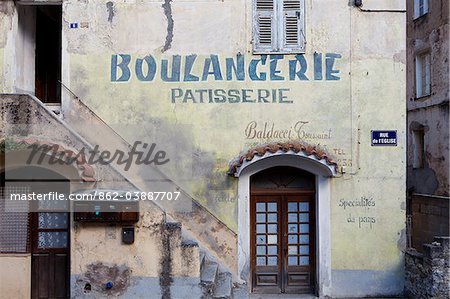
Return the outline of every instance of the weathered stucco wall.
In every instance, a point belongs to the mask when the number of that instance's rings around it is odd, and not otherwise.
[[[408,139],[408,190],[421,194],[431,194],[449,197],[449,171],[450,167],[449,156],[449,95],[449,11],[449,2],[444,0],[429,1],[429,13],[413,21],[413,1],[407,1],[409,6],[407,32],[408,30],[407,71],[407,96],[408,118]],[[415,70],[415,56],[429,50],[431,57],[431,95],[418,99],[416,97]],[[420,168],[413,168],[413,140],[412,136],[413,130],[424,129],[425,156],[424,166]]]
[[[71,296],[75,298],[102,298],[106,296],[118,296],[138,298],[146,298],[150,294],[156,298],[183,298],[184,294],[190,294],[194,297],[201,297],[201,293],[199,276],[200,264],[198,246],[189,246],[182,243],[181,231],[179,225],[171,226],[165,222],[164,214],[160,211],[151,208],[147,205],[141,205],[140,216],[140,221],[135,227],[135,243],[128,245],[122,244],[122,226],[114,226],[74,223],[71,239],[71,262],[72,266],[71,275]],[[112,288],[108,290],[105,286],[108,282],[112,282]]]
[[[252,59],[259,60],[261,56],[251,54],[251,5],[246,1],[202,2],[161,2],[131,3],[85,1],[81,6],[67,0],[64,7],[64,22],[88,22],[90,27],[75,29],[64,28],[69,56],[70,88],[99,115],[115,128],[131,143],[135,140],[153,141],[169,152],[171,162],[161,167],[165,173],[236,231],[236,182],[224,175],[229,161],[250,146],[270,141],[279,141],[290,137],[254,138],[251,127],[292,131],[291,139],[298,139],[294,125],[301,121],[300,137],[310,143],[322,146],[331,153],[347,173],[332,179],[332,228],[331,235],[333,287],[337,295],[366,294],[368,285],[376,285],[371,294],[401,293],[403,282],[402,249],[404,242],[404,175],[405,157],[404,99],[405,79],[404,14],[363,13],[343,3],[324,1],[307,1],[306,22],[307,49],[304,57],[308,66],[305,74],[308,79],[295,77],[291,82],[289,75],[289,61],[297,58],[288,54],[279,60],[268,56],[265,66],[259,63],[257,72],[267,72],[267,79],[260,81],[252,80],[248,67]],[[255,95],[258,89],[290,89],[285,94],[290,103],[248,103],[210,102],[207,91],[202,104],[196,89],[251,89]],[[399,143],[397,147],[374,148],[370,146],[370,130],[398,129]],[[245,75],[242,81],[226,78],[226,58],[234,58],[235,64],[239,53],[245,61]],[[332,69],[338,71],[327,78],[325,62],[322,67],[322,80],[317,80],[314,53],[321,53],[324,61],[328,52],[333,59]],[[170,77],[173,55],[180,55],[180,77],[172,82],[162,78],[162,61],[167,60]],[[222,78],[217,71],[202,80],[206,59],[215,60],[217,54]],[[343,203],[356,201],[368,199],[374,207],[344,207]],[[136,61],[149,55],[154,58],[143,62],[142,74],[136,74]],[[278,81],[270,72],[270,63],[275,64],[284,79]],[[153,77],[143,78],[148,74],[147,62],[157,67]],[[124,124],[132,125],[139,124],[140,132],[123,130]],[[186,60],[197,54],[190,73]],[[387,8],[402,9],[401,4],[393,3]],[[145,21],[129,30],[136,19]],[[121,77],[129,66],[130,76]],[[126,59],[122,68],[116,66]],[[212,72],[214,65],[206,69]],[[94,13],[99,17],[91,20]],[[198,80],[185,74],[197,76]]]
[[[7,41],[12,39],[13,25],[15,10],[14,5],[12,1],[2,1],[0,4],[0,28],[2,28],[0,35],[0,92],[11,92],[11,81],[12,77],[10,73],[11,62],[7,54],[5,57],[5,48],[7,45]],[[13,53],[8,53],[11,55]]]
[[[172,298],[177,298],[178,294],[189,293],[197,297],[202,296],[199,284],[199,249],[197,243],[185,241],[181,234],[181,226],[167,223],[165,213],[152,202],[148,201],[140,204],[140,219],[136,227],[134,244],[125,246],[122,242],[122,226],[89,225],[71,222],[71,296],[75,298],[101,298],[107,295],[121,295],[145,298],[147,292],[152,291],[160,297],[172,293]],[[64,124],[35,98],[25,95],[15,95],[1,94],[0,99],[1,118],[3,121],[0,125],[0,139],[8,149],[16,147],[16,151],[7,151],[1,168],[7,170],[26,165],[26,161],[32,157],[31,165],[48,168],[60,174],[71,181],[70,188],[71,192],[97,187],[109,189],[135,190],[133,185],[122,177],[115,169],[108,165],[98,165],[90,169],[88,176],[83,167],[77,170],[78,163],[67,165],[49,163],[49,155],[41,162],[37,162],[39,155],[32,154],[28,146],[36,141],[42,144],[57,144],[62,151],[67,150],[78,152],[91,147],[80,136]],[[22,293],[27,294],[23,298],[29,298],[31,282],[31,256],[17,257],[9,255],[0,255],[0,262],[2,278],[5,270],[14,266],[12,274],[4,279],[7,284],[0,283],[1,298],[22,298]],[[105,285],[108,281],[114,284],[111,290],[105,291]],[[24,178],[7,176],[11,180]],[[30,264],[24,269],[24,259]],[[52,188],[51,183],[47,183],[45,187]]]
[[[403,289],[403,273],[405,166],[405,17],[403,13],[379,13],[361,12],[344,1],[306,0],[306,51],[305,55],[263,56],[251,54],[251,2],[240,0],[195,2],[191,1],[82,1],[68,0],[63,2],[63,81],[74,93],[131,144],[137,140],[155,144],[167,152],[170,162],[160,167],[162,171],[237,233],[237,180],[227,176],[228,162],[255,144],[300,139],[324,149],[339,163],[341,174],[331,180],[331,266],[332,296],[399,294]],[[108,252],[112,264],[123,264],[123,257],[110,251],[107,245],[118,241],[106,240],[103,229],[81,229],[73,234],[73,244],[79,244],[72,265],[78,275],[88,264],[83,257]],[[398,131],[398,147],[371,147],[370,130],[387,130]],[[402,1],[367,1],[367,8],[404,9]],[[227,57],[237,64],[239,59],[244,59],[244,75],[232,73],[231,79],[227,79]],[[241,97],[230,96],[223,102],[223,91],[235,90]],[[164,78],[163,61],[168,64],[168,77],[181,75],[179,79]],[[63,108],[67,108],[71,94],[65,90],[63,97]],[[149,262],[141,270],[158,275]],[[197,90],[213,90],[212,97],[205,91],[203,103]],[[272,126],[278,135],[267,136]],[[180,54],[180,68],[171,64],[179,58]],[[97,239],[103,240],[99,247],[93,246]],[[78,23],[77,29],[70,29],[70,23]],[[154,59],[156,70],[152,78],[153,61],[150,56]],[[263,98],[257,96],[268,92],[270,96]],[[244,99],[242,90],[247,93],[251,97]],[[191,70],[188,65],[195,59]],[[130,78],[126,74],[129,66]]]
[[[31,290],[31,283],[30,279],[31,275],[31,257],[28,255],[2,255],[0,257],[0,298],[14,298],[21,299],[30,298]]]

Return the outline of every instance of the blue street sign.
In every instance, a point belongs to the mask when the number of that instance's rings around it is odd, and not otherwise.
[[[372,130],[371,133],[371,145],[374,146],[397,146],[397,131],[395,130]]]

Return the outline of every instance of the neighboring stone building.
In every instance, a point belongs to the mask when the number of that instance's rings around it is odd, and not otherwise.
[[[408,158],[407,185],[409,197],[409,209],[412,216],[411,222],[411,245],[419,251],[423,251],[422,244],[432,242],[435,236],[449,236],[449,182],[450,178],[449,135],[449,49],[449,0],[409,0],[407,4],[407,105]]]
[[[406,164],[406,9],[403,0],[365,0],[360,8],[351,1],[310,0],[231,0],[213,1],[167,0],[21,0],[0,2],[0,84],[2,201],[0,207],[0,298],[104,298],[110,296],[129,298],[248,298],[249,293],[303,293],[326,297],[367,297],[403,295],[404,283]],[[17,196],[31,196],[46,195],[47,201],[11,201]],[[48,198],[64,194],[76,200],[51,202]],[[115,196],[121,201],[107,201]]]
[[[414,298],[448,298],[450,290],[450,276],[449,265],[450,261],[449,248],[449,237],[435,237],[433,244],[424,244],[424,252],[423,254],[416,251],[408,250],[405,258],[406,268],[405,295]]]
[[[406,276],[405,291],[407,295],[416,298],[449,298],[449,257],[448,253],[449,227],[449,173],[450,169],[449,152],[449,96],[450,89],[449,76],[449,2],[445,0],[407,0],[407,88],[408,162],[407,179],[408,201],[408,232],[409,248],[406,254]]]

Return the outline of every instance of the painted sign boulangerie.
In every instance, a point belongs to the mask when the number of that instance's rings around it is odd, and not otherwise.
[[[335,69],[335,62],[343,56],[336,53],[315,53],[311,59],[307,59],[304,55],[286,56],[290,58],[285,60],[285,55],[262,55],[246,61],[244,56],[239,54],[234,57],[219,58],[219,55],[210,55],[201,59],[195,54],[185,56],[173,55],[171,59],[164,58],[159,61],[151,54],[144,57],[134,57],[128,54],[111,55],[111,82],[125,82],[131,80],[133,71],[138,81],[149,82],[153,81],[159,72],[161,80],[165,82],[173,82],[218,81],[242,81],[246,80],[257,81],[300,81],[319,80],[334,81],[340,80],[339,70]],[[282,74],[280,64],[288,64],[288,73]],[[313,78],[309,78],[306,73],[310,66],[314,69]],[[192,70],[199,67],[203,70],[197,72]]]
[[[236,83],[255,82],[273,82],[310,81],[339,81],[341,72],[336,65],[337,61],[342,58],[342,54],[330,53],[323,54],[317,52],[308,58],[303,55],[288,56],[282,55],[266,55],[247,57],[239,54],[234,57],[223,57],[213,54],[200,57],[195,54],[182,56],[174,55],[170,58],[158,58],[152,55],[141,57],[128,54],[115,54],[111,56],[111,66],[110,81],[120,83],[129,82],[134,80],[140,82],[159,82],[176,83],[217,82],[223,83],[231,81]],[[190,85],[187,89],[171,87],[169,97],[171,103],[270,103],[293,104],[296,97],[290,94],[291,88],[249,88],[245,85],[240,88],[195,88]]]

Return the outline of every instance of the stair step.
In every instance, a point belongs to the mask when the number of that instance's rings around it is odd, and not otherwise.
[[[201,283],[204,285],[212,285],[216,282],[216,278],[218,270],[218,264],[214,262],[210,261],[205,261],[203,266],[201,269]]]
[[[216,286],[213,294],[213,298],[218,299],[230,299],[232,295],[232,278],[230,273],[220,273],[218,276],[216,283]]]
[[[166,229],[173,232],[173,231],[180,230],[182,226],[180,222],[166,222],[165,225]]]
[[[243,284],[237,284],[233,286],[232,293],[232,298],[235,299],[249,299],[249,293],[248,286]]]
[[[200,254],[200,268],[202,268],[204,264],[206,255],[204,251],[201,251]]]
[[[190,240],[182,240],[181,242],[181,246],[186,248],[191,247],[198,247],[198,243],[196,241]]]

